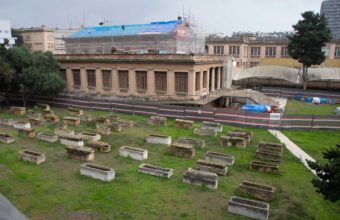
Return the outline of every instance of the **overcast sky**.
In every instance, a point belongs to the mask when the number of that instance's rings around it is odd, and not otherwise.
[[[263,32],[282,31],[290,31],[292,24],[297,22],[302,12],[309,10],[319,12],[322,0],[0,0],[0,19],[10,20],[13,28],[47,25],[51,27],[68,27],[71,25],[80,25],[83,21],[83,16],[86,26],[96,25],[104,19],[110,21],[111,24],[133,24],[148,23],[152,21],[159,21],[174,20],[184,10],[186,14],[190,14],[195,16],[205,32],[230,34],[237,31],[259,31]]]

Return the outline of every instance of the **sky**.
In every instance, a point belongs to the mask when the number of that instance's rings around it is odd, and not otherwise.
[[[299,20],[302,12],[311,10],[319,13],[322,0],[0,0],[0,19],[9,20],[14,28],[38,26],[45,25],[49,27],[68,28],[74,26],[78,26],[84,22],[85,26],[96,26],[100,22],[106,20],[108,24],[114,25],[131,24],[139,24],[148,23],[154,21],[165,21],[178,19],[176,17],[184,13],[196,19],[200,27],[207,33],[222,33],[226,35],[230,35],[234,32],[241,31],[262,32],[289,31],[293,30],[291,26]]]

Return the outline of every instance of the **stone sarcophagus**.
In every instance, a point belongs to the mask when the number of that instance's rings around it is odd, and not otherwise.
[[[142,164],[141,166],[140,164],[138,171],[142,173],[160,177],[169,178],[173,175],[173,169],[169,168],[163,168],[158,166],[147,164]]]
[[[88,147],[98,150],[99,152],[103,152],[106,153],[111,151],[111,145],[108,143],[99,141],[91,140],[93,141],[89,141],[87,144]]]
[[[58,127],[54,129],[54,133],[59,136],[73,136],[75,135],[75,131],[67,128],[67,126],[65,127],[61,126],[59,127]]]
[[[175,142],[175,143],[186,144],[192,145],[196,148],[204,148],[205,146],[205,141],[203,140],[195,139],[191,138],[181,137],[182,138],[178,138]]]
[[[250,142],[253,136],[253,132],[252,131],[248,131],[239,129],[235,129],[231,132],[242,133],[243,133],[243,137],[244,137],[246,138],[248,143]]]
[[[59,117],[51,110],[43,110],[43,117],[47,120],[51,121],[51,122],[55,123],[59,122]]]
[[[148,124],[151,125],[155,125],[166,126],[167,124],[167,119],[166,117],[156,116],[151,116],[148,121]]]
[[[13,119],[0,119],[0,125],[3,126],[13,126],[13,122],[14,124]]]
[[[250,195],[254,198],[265,201],[270,201],[273,199],[275,191],[275,187],[260,184],[246,181],[242,181],[240,184],[240,193],[244,195]]]
[[[39,125],[41,126],[46,125],[46,120],[43,118],[36,117],[32,117],[29,119],[31,124],[34,125]]]
[[[23,151],[19,151],[18,156],[20,160],[22,160],[37,164],[38,166],[41,163],[45,162],[45,154],[29,150],[21,150]]]
[[[41,103],[36,103],[35,108],[41,110],[46,110],[46,111],[50,110],[50,105],[49,104]]]
[[[44,141],[46,141],[52,143],[57,142],[58,140],[58,136],[54,134],[43,132],[41,132],[37,134],[37,139]]]
[[[108,125],[107,125],[111,130],[117,132],[121,132],[122,131],[122,127],[121,124],[117,123],[112,123]]]
[[[197,170],[200,170],[209,172],[224,176],[225,175],[226,175],[228,171],[228,167],[224,164],[223,164],[216,162],[205,160],[198,160],[197,163]]]
[[[250,169],[257,170],[262,172],[275,173],[279,171],[279,164],[271,163],[256,161],[251,161],[250,165]]]
[[[29,129],[31,128],[31,124],[30,122],[22,121],[16,121],[13,123],[13,127],[16,129]]]
[[[223,147],[232,147],[230,146],[236,147],[241,149],[245,149],[247,144],[247,140],[245,138],[241,137],[222,136],[220,138],[220,142]]]
[[[101,126],[97,124],[96,127],[96,132],[99,134],[106,135],[110,135],[111,133],[111,129],[110,127],[105,125],[103,126]]]
[[[217,189],[219,179],[217,174],[209,172],[197,170],[190,168],[183,174],[183,182],[186,183],[200,186],[204,186],[213,189]]]
[[[193,129],[194,127],[194,121],[188,120],[179,119],[175,119],[174,126],[174,127],[179,128]]]
[[[96,123],[103,124],[110,124],[110,118],[106,116],[99,116],[101,117],[97,117],[95,120]]]
[[[117,119],[117,122],[120,126],[124,128],[124,127],[126,128],[130,128],[134,126],[134,121],[128,120],[119,119],[118,121]]]
[[[28,128],[24,128],[22,129],[18,129],[18,135],[21,136],[27,137],[30,138],[35,138],[36,134],[36,133],[35,129],[30,128],[26,129]]]
[[[217,132],[222,132],[223,130],[223,126],[219,123],[215,122],[211,122],[203,121],[201,125],[202,130],[203,129],[214,130]]]
[[[177,143],[175,143],[169,146],[169,150],[171,154],[177,156],[190,159],[194,157],[195,155],[195,149],[193,145],[183,144]]]
[[[246,132],[236,131],[238,132],[233,131],[232,132],[228,132],[226,136],[234,137],[238,137],[243,138],[245,139],[247,144],[251,141],[251,136],[248,135],[250,134]]]
[[[146,143],[151,144],[159,144],[170,145],[171,143],[171,137],[169,136],[161,135],[157,135],[151,134],[146,137]]]
[[[61,144],[66,145],[73,146],[82,147],[84,146],[84,142],[82,137],[78,136],[65,135],[63,136],[59,136],[60,142]]]
[[[261,141],[260,143],[259,141],[258,147],[257,149],[262,151],[266,151],[278,153],[278,154],[282,155],[283,151],[283,144],[279,143],[265,142]]]
[[[211,129],[195,128],[193,132],[195,134],[201,136],[205,136],[216,137],[217,135],[217,131],[212,129]]]
[[[68,114],[71,115],[76,116],[80,116],[84,114],[83,110],[82,109],[78,109],[70,107],[68,109]]]
[[[248,217],[255,219],[264,220],[268,220],[269,214],[269,210],[270,206],[269,204],[254,200],[247,199],[233,196],[231,196],[228,203],[228,212]]]
[[[81,165],[80,170],[80,174],[84,176],[93,177],[91,178],[97,179],[108,182],[112,181],[115,177],[115,172],[113,168],[109,168],[104,166],[99,165],[90,163],[85,163]]]
[[[77,134],[85,140],[92,141],[99,141],[101,139],[101,135],[96,133],[86,132],[82,132],[79,134]]]
[[[69,145],[65,147],[67,154],[73,158],[78,160],[85,161],[92,161],[94,158],[94,149],[86,147],[82,147],[72,146]]]
[[[232,155],[219,153],[217,152],[208,151],[205,155],[205,160],[211,161],[226,165],[227,166],[231,166],[233,165],[235,161],[235,157]]]
[[[143,160],[147,160],[148,156],[148,150],[134,147],[127,146],[123,146],[119,148],[119,155],[123,157],[130,158],[141,161]]]
[[[74,117],[64,117],[63,120],[64,124],[69,125],[76,125],[76,126],[80,125],[81,121],[80,122],[80,118]]]
[[[270,151],[266,151],[259,149],[257,149],[256,154],[256,158],[259,159],[267,160],[272,161],[278,163],[282,162],[281,161],[281,154],[277,152]]]
[[[26,112],[26,108],[24,107],[11,106],[10,108],[10,112],[13,114],[18,115],[24,115]]]
[[[8,134],[6,133],[0,133],[0,142],[7,144],[13,143],[14,142],[14,138]]]

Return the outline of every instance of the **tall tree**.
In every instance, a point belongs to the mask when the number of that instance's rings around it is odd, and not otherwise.
[[[288,45],[288,52],[291,57],[299,62],[303,64],[303,75],[302,73],[303,89],[306,90],[307,88],[308,74],[308,68],[313,65],[319,65],[325,61],[326,57],[322,49],[331,39],[330,31],[327,26],[327,23],[325,18],[319,14],[311,11],[307,11],[302,14],[302,20],[299,20],[297,24],[293,25],[294,30],[294,34],[288,37],[290,41]]]
[[[321,193],[325,199],[332,201],[330,202],[335,202],[340,200],[340,142],[336,147],[325,151],[323,154],[324,159],[328,162],[323,163],[308,161],[307,162],[310,168],[316,171],[316,173],[319,179],[313,179],[312,182],[318,193]]]

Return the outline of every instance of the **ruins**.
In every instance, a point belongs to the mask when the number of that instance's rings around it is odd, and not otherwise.
[[[35,151],[27,150],[22,150],[18,152],[18,155],[19,159],[33,163],[37,164],[38,166],[41,163],[45,162],[45,154],[36,152]]]
[[[259,202],[259,201],[242,198],[234,196],[231,196],[228,203],[228,212],[256,219],[264,220],[268,220],[269,215],[269,211],[270,205],[267,203]]]
[[[244,195],[250,195],[254,198],[259,199],[265,201],[270,201],[272,200],[274,196],[275,189],[274,187],[260,184],[246,181],[242,181],[240,184],[240,193]]]
[[[92,161],[94,158],[94,149],[86,147],[71,146],[69,145],[65,147],[67,154],[73,158],[82,161]]]
[[[204,129],[211,130],[215,130],[217,132],[222,132],[223,130],[223,126],[219,123],[215,122],[211,122],[203,121],[201,125],[201,128]]]
[[[31,128],[31,124],[29,122],[23,121],[16,121],[13,123],[13,127],[16,129],[29,129]]]
[[[151,125],[155,125],[166,126],[167,124],[167,119],[166,117],[156,116],[151,116],[148,121],[148,124]]]
[[[82,109],[78,109],[71,107],[69,107],[68,110],[68,114],[71,115],[76,116],[80,116],[84,114],[84,113]]]
[[[169,146],[169,150],[171,154],[177,156],[189,159],[192,159],[195,155],[195,149],[193,145],[177,143],[173,143],[173,144]]]
[[[141,166],[140,164],[138,171],[142,173],[147,174],[154,176],[162,177],[167,178],[169,179],[173,174],[173,169],[169,168],[163,168],[158,166],[147,164],[142,164]]]
[[[171,137],[169,136],[161,135],[157,135],[151,134],[146,137],[146,142],[149,144],[159,144],[170,145],[172,141],[171,142]]]
[[[213,129],[209,129],[195,128],[193,132],[193,133],[198,135],[201,136],[205,136],[216,137],[217,135],[217,131]]]
[[[46,141],[52,143],[57,142],[58,140],[58,136],[54,134],[43,132],[41,132],[37,134],[37,139],[44,141]]]
[[[208,151],[205,155],[205,160],[216,162],[223,164],[227,166],[232,166],[234,164],[235,160],[234,156],[232,155],[219,153],[217,152]]]
[[[59,135],[60,143],[64,145],[68,145],[82,147],[84,146],[84,142],[82,137],[70,135],[62,135],[64,136],[60,136]]]
[[[279,164],[263,162],[255,161],[251,161],[250,165],[250,169],[258,170],[259,171],[271,173],[275,173],[278,172],[279,168]]]
[[[186,183],[200,186],[204,186],[213,189],[217,189],[219,179],[217,174],[209,172],[197,170],[190,168],[183,174],[183,182]]]
[[[175,119],[174,126],[174,127],[179,128],[193,129],[194,127],[194,121],[188,120],[179,119]]]
[[[133,160],[138,160],[142,161],[143,160],[147,160],[148,156],[148,150],[134,147],[127,146],[123,146],[119,148],[119,155],[123,157],[130,158],[135,159]]]
[[[177,143],[186,144],[192,145],[196,148],[204,148],[205,146],[205,140],[202,140],[190,138],[185,137],[181,137],[174,141],[176,142],[173,143]]]
[[[215,173],[222,176],[226,175],[228,171],[228,167],[224,164],[212,161],[204,160],[198,160],[197,163],[197,170],[200,170]]]
[[[246,139],[242,137],[228,136],[221,136],[220,138],[220,142],[223,147],[232,147],[230,146],[236,147],[241,149],[245,149],[247,144],[247,143]]]
[[[37,103],[35,104],[35,108],[36,108],[40,110],[42,110],[49,111],[50,109],[50,108],[49,104],[41,103]]]
[[[21,128],[23,129],[18,129],[18,135],[20,136],[24,136],[30,138],[35,138],[36,134],[36,133],[35,129],[29,128]]]
[[[63,120],[64,124],[69,125],[76,125],[76,126],[80,125],[81,122],[79,118],[75,117],[64,117]]]
[[[10,108],[10,112],[16,115],[19,115],[20,116],[25,114],[26,112],[26,108],[24,107],[11,106]]]
[[[86,132],[82,132],[77,135],[79,136],[85,140],[92,141],[99,141],[101,139],[101,135],[96,133]]]
[[[91,140],[93,141],[89,141],[87,144],[88,147],[98,150],[100,152],[102,152],[107,153],[111,151],[111,145],[108,143],[99,141]]]
[[[80,174],[84,176],[93,177],[91,178],[97,179],[108,182],[112,181],[115,177],[115,173],[114,169],[99,165],[90,163],[85,163],[81,165],[80,170]]]
[[[3,126],[13,126],[13,122],[14,124],[13,119],[0,119],[0,125]]]
[[[0,133],[0,142],[7,144],[13,143],[14,142],[14,138],[8,134],[6,133]]]

